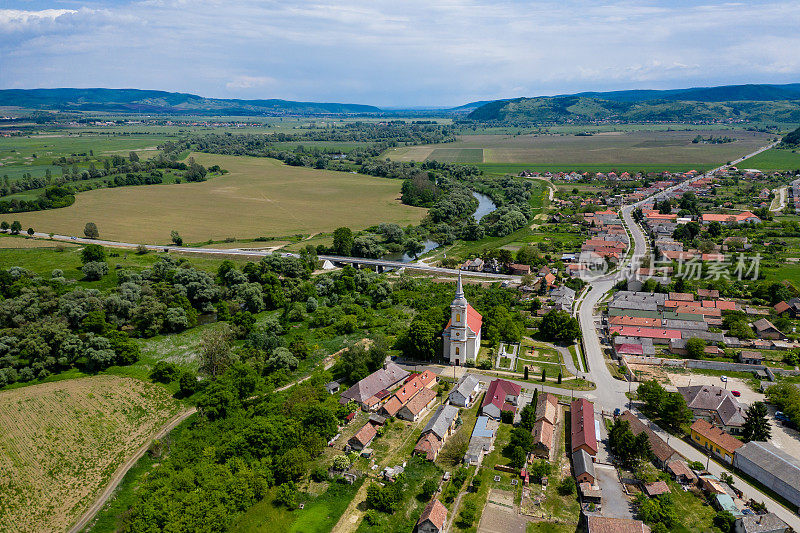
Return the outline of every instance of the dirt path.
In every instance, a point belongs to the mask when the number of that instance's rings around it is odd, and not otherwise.
[[[114,492],[130,468],[132,468],[147,451],[154,440],[162,438],[190,416],[198,410],[194,406],[174,417],[149,440],[138,449],[135,454],[119,467],[109,481],[106,487],[100,495],[95,501],[86,511],[69,531],[72,533],[78,533],[89,523],[102,508]]]

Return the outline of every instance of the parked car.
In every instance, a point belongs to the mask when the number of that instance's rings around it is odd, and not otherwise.
[[[722,382],[727,382],[728,379],[727,376],[723,375],[719,377]]]
[[[789,420],[788,416],[786,415],[781,411],[776,411],[775,416],[776,419],[781,421],[788,422]]]
[[[620,408],[616,408],[614,411],[614,416],[616,417],[620,415],[621,414],[621,410]]]
[[[740,391],[736,390],[733,390],[731,391],[734,397],[740,397],[741,395]]]

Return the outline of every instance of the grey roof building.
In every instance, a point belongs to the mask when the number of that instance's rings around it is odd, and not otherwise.
[[[469,374],[465,374],[450,393],[448,397],[451,404],[461,407],[469,407],[476,398],[480,390],[480,381],[473,375]]]
[[[448,434],[451,427],[459,415],[459,409],[452,405],[441,405],[428,422],[422,432],[422,436],[429,432],[437,436],[440,440],[444,440]]]
[[[742,406],[730,391],[711,385],[695,385],[687,387],[678,387],[678,391],[683,397],[696,418],[702,418],[714,424],[722,426],[731,433],[737,433],[744,424],[744,410]]]
[[[724,342],[724,337],[723,333],[719,332],[715,332],[705,331],[697,329],[682,329],[681,334],[682,338],[687,340],[691,338],[699,338],[709,342]]]
[[[783,520],[773,513],[769,513],[762,515],[746,515],[741,517],[736,520],[734,529],[735,533],[784,533],[789,527]]]
[[[388,363],[385,368],[380,369],[361,380],[352,386],[340,396],[340,403],[346,403],[351,400],[363,405],[367,400],[381,391],[392,387],[407,377],[409,373],[393,363]]]
[[[592,457],[583,449],[578,449],[572,455],[574,476],[578,482],[588,482],[593,484],[596,478],[594,464]]]
[[[764,442],[750,441],[735,452],[733,465],[737,468],[766,486],[796,506],[800,506],[800,459],[793,457],[771,444]]]

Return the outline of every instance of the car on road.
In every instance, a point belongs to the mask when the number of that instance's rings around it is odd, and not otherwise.
[[[620,415],[621,414],[621,410],[620,408],[616,408],[614,411],[614,416],[616,417]]]
[[[786,415],[781,411],[776,411],[775,416],[776,419],[780,421],[787,422],[789,421],[789,419],[787,415]]]
[[[728,378],[726,377],[728,376],[722,375],[721,374],[720,379],[723,382],[727,382]]]
[[[734,397],[740,397],[741,395],[740,391],[736,390],[733,390],[731,391]]]

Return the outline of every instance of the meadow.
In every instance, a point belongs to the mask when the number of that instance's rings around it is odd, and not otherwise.
[[[800,154],[797,150],[781,149],[777,149],[773,148],[745,160],[739,164],[739,168],[758,169],[763,171],[782,170],[795,170],[800,169]]]
[[[706,129],[689,131],[632,131],[602,132],[590,136],[529,134],[525,135],[462,135],[458,141],[441,148],[431,145],[406,146],[389,149],[382,155],[398,161],[419,161],[436,159],[451,162],[482,163],[488,171],[532,169],[541,170],[597,170],[629,168],[633,170],[711,168],[740,156],[768,143],[772,136],[756,132]],[[735,142],[723,144],[707,144],[690,142],[698,135],[735,137]]]
[[[207,166],[218,164],[230,173],[204,182],[100,189],[78,194],[74,205],[60,209],[14,215],[26,227],[32,227],[38,231],[81,235],[86,222],[95,221],[103,239],[151,243],[167,243],[172,229],[178,231],[186,243],[237,237],[272,237],[330,231],[340,226],[362,229],[380,222],[394,222],[401,225],[416,224],[426,214],[424,209],[401,205],[400,200],[400,181],[354,174],[288,166],[274,159],[200,154],[191,154],[199,163]]]
[[[0,491],[4,496],[0,512],[0,525],[9,531],[48,531],[65,530],[89,506],[99,489],[106,483],[118,466],[162,426],[181,410],[181,404],[170,396],[165,388],[133,379],[104,375],[36,385],[0,392],[0,474]]]

